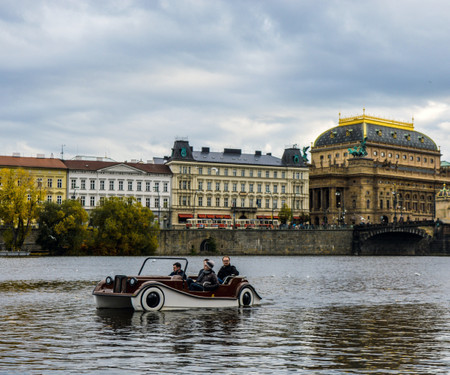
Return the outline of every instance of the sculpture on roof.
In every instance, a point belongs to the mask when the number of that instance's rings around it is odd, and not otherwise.
[[[348,149],[349,153],[354,157],[363,157],[368,155],[368,154],[366,150],[366,145],[367,137],[364,137],[359,146],[357,146]]]
[[[307,163],[308,162],[307,151],[309,148],[309,146],[305,147],[303,147],[303,153],[302,158],[305,163]]]

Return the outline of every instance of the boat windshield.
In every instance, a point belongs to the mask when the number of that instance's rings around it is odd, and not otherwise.
[[[144,261],[138,274],[139,276],[150,275],[168,275],[172,272],[173,268],[172,267],[174,263],[179,262],[181,265],[181,269],[186,273],[188,264],[188,260],[186,258],[176,257],[163,257],[154,256],[150,257],[147,257]]]

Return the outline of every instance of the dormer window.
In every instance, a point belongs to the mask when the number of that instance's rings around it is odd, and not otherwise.
[[[382,130],[380,129],[375,129],[375,131],[378,136],[382,136]]]
[[[330,134],[330,138],[336,138],[334,137],[338,134],[337,133],[336,131],[331,131]]]
[[[397,132],[391,132],[391,136],[395,139],[397,138]]]
[[[347,129],[346,132],[346,136],[350,136],[353,131],[353,129]]]
[[[406,134],[404,135],[406,140],[409,141],[411,140],[411,138],[410,134]]]

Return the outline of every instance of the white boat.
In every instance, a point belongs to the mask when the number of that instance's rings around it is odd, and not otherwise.
[[[144,276],[143,271],[146,264],[149,260],[166,259],[185,262],[184,271],[186,275],[188,262],[187,258],[169,257],[148,257],[144,261],[137,276],[117,275],[113,277],[109,276],[98,283],[93,292],[97,308],[132,308],[137,311],[179,310],[193,308],[220,308],[258,305],[261,299],[254,287],[250,284],[245,276],[238,276],[228,277],[213,291],[193,291],[189,290],[187,283],[181,276]]]

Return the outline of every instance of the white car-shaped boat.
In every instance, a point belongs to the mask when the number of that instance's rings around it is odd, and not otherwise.
[[[109,276],[98,283],[93,292],[97,308],[132,308],[136,311],[178,310],[192,308],[217,308],[259,305],[261,298],[255,289],[244,276],[229,276],[213,291],[193,291],[188,288],[187,281],[180,276],[143,276],[144,267],[149,260],[167,259],[185,262],[184,271],[186,275],[188,262],[187,258],[169,257],[146,257],[137,276],[117,275],[113,277]],[[195,280],[194,276],[190,277]]]

